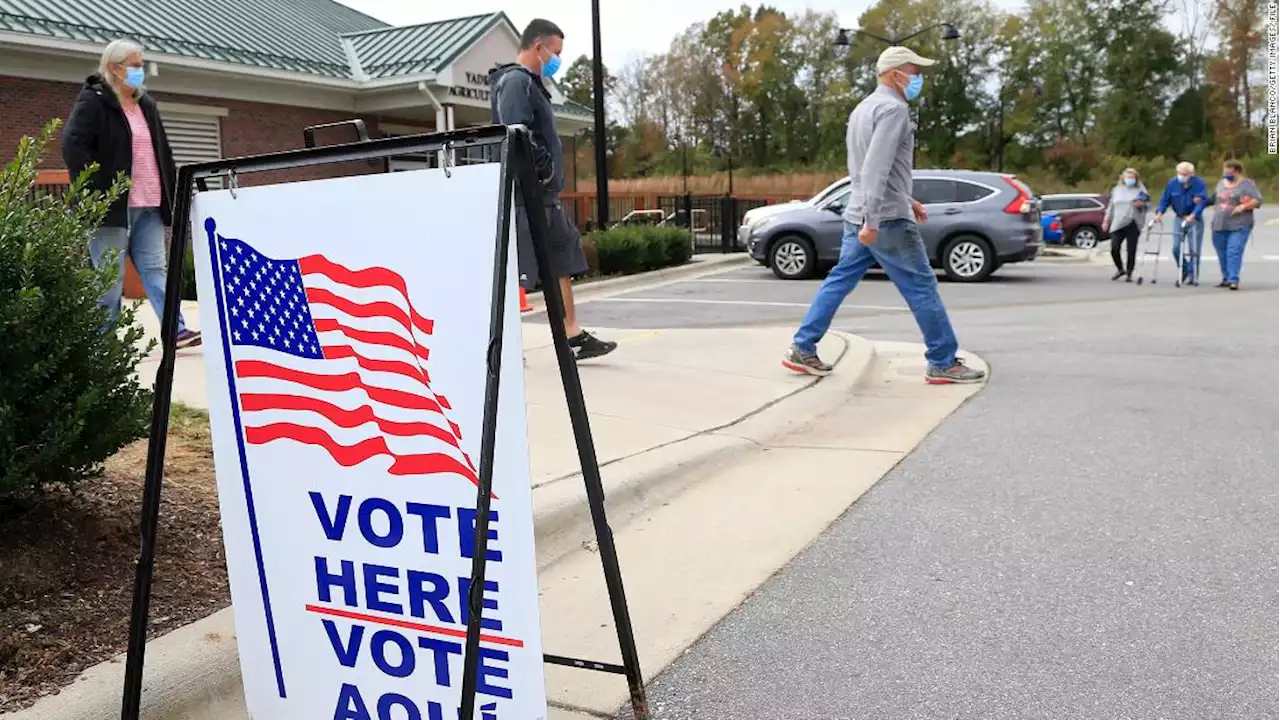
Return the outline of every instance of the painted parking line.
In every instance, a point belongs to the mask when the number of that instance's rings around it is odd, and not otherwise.
[[[751,306],[808,308],[811,303],[767,301],[729,300],[686,298],[655,298],[651,297],[639,298],[612,297],[592,300],[596,303],[606,302],[613,303],[662,303]],[[909,311],[904,307],[894,306],[860,305],[844,304],[843,308],[884,311]]]
[[[776,284],[782,281],[776,278],[696,278],[687,282],[708,283],[765,283]],[[810,280],[818,280],[821,278],[813,278]]]

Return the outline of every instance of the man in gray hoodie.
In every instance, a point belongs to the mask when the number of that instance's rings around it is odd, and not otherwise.
[[[544,85],[544,79],[550,79],[560,67],[564,35],[558,26],[548,20],[534,19],[524,30],[515,63],[499,66],[489,73],[492,123],[527,126],[531,134],[536,174],[543,187],[543,209],[548,231],[546,242],[551,274],[559,283],[564,305],[566,335],[578,361],[598,357],[617,349],[617,342],[601,340],[578,326],[571,285],[572,276],[586,272],[588,266],[581,248],[580,235],[566,215],[558,197],[564,186],[563,148],[559,137],[550,93]],[[515,203],[518,260],[523,285],[531,290],[539,281],[527,212],[521,195],[517,193]]]
[[[912,168],[915,139],[908,104],[920,95],[924,81],[920,71],[936,62],[918,55],[906,47],[896,46],[886,49],[877,60],[878,88],[858,104],[849,117],[846,138],[851,193],[844,214],[844,232],[839,261],[824,281],[781,363],[792,371],[822,376],[830,373],[833,367],[818,358],[816,344],[827,332],[838,308],[874,263],[883,268],[906,301],[925,339],[927,368],[924,380],[931,384],[975,383],[984,380],[985,372],[967,367],[957,355],[958,345],[917,225],[927,220],[924,206],[913,198]]]

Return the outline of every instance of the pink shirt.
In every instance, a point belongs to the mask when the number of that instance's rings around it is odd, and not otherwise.
[[[160,174],[149,128],[146,122],[145,116],[139,105],[135,104],[124,109],[132,134],[132,160],[131,187],[129,191],[129,207],[142,208],[158,207],[162,205],[162,194]]]

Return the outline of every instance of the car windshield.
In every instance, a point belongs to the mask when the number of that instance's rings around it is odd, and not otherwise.
[[[829,200],[835,197],[842,192],[847,190],[849,182],[847,178],[838,181],[829,186],[813,197],[807,202],[814,206],[820,206],[824,204]]]

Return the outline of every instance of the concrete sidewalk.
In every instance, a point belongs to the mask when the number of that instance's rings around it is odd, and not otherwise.
[[[599,462],[602,466],[720,428],[813,383],[813,378],[786,373],[778,362],[790,339],[777,329],[657,330],[616,330],[601,328],[598,333],[621,344],[615,354],[579,365]],[[551,337],[547,325],[524,323],[522,337],[526,360],[525,376],[531,462],[534,488],[578,474],[579,463]],[[175,367],[173,400],[197,408],[208,408],[203,346],[179,351]],[[153,384],[162,353],[158,345],[139,366],[139,379],[145,386]],[[138,317],[146,332],[145,342],[158,337],[158,321],[149,307],[139,308]],[[847,340],[833,334],[823,345],[823,357],[835,358],[843,353]],[[184,317],[193,329],[198,329],[199,315],[196,302],[183,302]]]
[[[615,354],[579,366],[607,497],[610,522],[616,529],[644,519],[707,475],[721,470],[823,413],[846,403],[876,356],[873,345],[859,338],[833,333],[822,343],[823,356],[837,365],[835,374],[821,380],[786,372],[778,363],[790,335],[785,328],[629,331],[600,329],[600,334],[620,341]],[[562,576],[566,562],[576,566],[583,551],[592,555],[594,535],[558,370],[547,326],[526,322],[523,332],[537,561],[549,580]],[[241,720],[245,717],[231,608],[147,643],[143,718],[154,720]],[[43,699],[30,709],[2,716],[4,720],[109,720],[118,715],[123,666],[118,658],[93,666],[60,693]],[[196,407],[207,407],[202,348],[180,351],[175,369],[174,400]],[[158,347],[139,367],[140,381],[150,384],[160,361]],[[148,307],[137,313],[150,338],[157,334],[158,322]],[[184,314],[194,329],[199,327],[196,303],[184,303]],[[572,609],[555,606],[543,620],[562,614],[561,623],[572,619]],[[615,701],[608,691],[594,703],[570,702],[574,706],[607,706]]]

